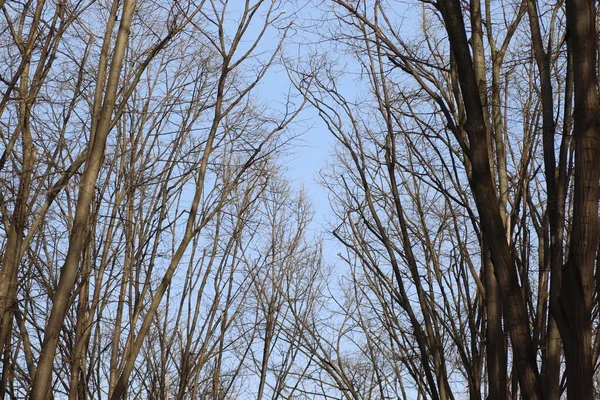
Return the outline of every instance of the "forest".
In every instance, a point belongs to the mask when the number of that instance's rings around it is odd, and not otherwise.
[[[600,399],[600,114],[598,68],[600,14],[594,0],[0,0],[0,399],[211,399],[469,400],[548,399]],[[303,185],[289,176],[289,159],[323,143],[305,143],[306,132],[315,132],[332,145],[313,185]],[[317,186],[329,202],[312,202]]]

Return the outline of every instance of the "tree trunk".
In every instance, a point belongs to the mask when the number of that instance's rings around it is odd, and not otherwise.
[[[569,399],[593,399],[592,323],[591,316],[595,283],[594,270],[599,237],[599,222],[598,217],[600,166],[600,134],[597,71],[597,58],[596,9],[594,0],[567,0],[566,5],[568,39],[573,62],[574,82],[574,125],[573,134],[575,145],[575,155],[573,219],[568,261],[564,267],[560,292],[558,298],[557,320],[564,346],[567,378],[567,393]]]
[[[52,377],[53,363],[58,342],[59,334],[64,322],[71,298],[71,293],[77,277],[77,271],[85,241],[91,202],[94,196],[96,182],[104,156],[107,138],[110,128],[125,51],[127,45],[133,13],[135,6],[135,0],[125,1],[118,34],[116,39],[106,91],[96,130],[91,137],[87,161],[82,177],[79,196],[72,229],[69,240],[69,247],[64,266],[62,267],[58,286],[53,301],[52,310],[44,331],[44,338],[40,354],[40,358],[32,386],[31,399],[38,400],[47,399]]]
[[[536,347],[531,338],[527,309],[512,253],[506,238],[506,230],[498,207],[490,207],[491,203],[497,206],[498,202],[494,181],[491,175],[488,152],[488,137],[482,104],[470,52],[460,3],[455,0],[444,0],[437,3],[443,17],[449,38],[451,50],[457,63],[460,86],[467,116],[467,120],[464,128],[468,136],[470,145],[468,154],[473,170],[470,184],[473,191],[481,222],[482,233],[490,248],[491,257],[502,298],[506,326],[511,338],[513,353],[523,397],[525,399],[541,399],[542,393],[537,364]]]
[[[496,278],[494,274],[494,267],[491,261],[489,252],[487,245],[483,244],[483,256],[486,292],[486,307],[487,317],[486,340],[486,349],[489,393],[488,400],[507,400],[507,357],[505,343],[504,332],[502,326],[502,307],[499,289]]]
[[[20,111],[19,122],[17,129],[21,131],[23,151],[23,162],[19,185],[9,231],[7,237],[7,243],[0,273],[0,352],[5,356],[0,385],[0,399],[4,398],[10,369],[9,365],[10,347],[13,319],[17,298],[18,268],[20,261],[21,247],[23,243],[25,229],[27,222],[27,209],[35,156],[35,152],[30,129],[30,101],[23,101]],[[28,85],[29,65],[27,65],[21,78],[21,89],[23,93],[28,93]]]

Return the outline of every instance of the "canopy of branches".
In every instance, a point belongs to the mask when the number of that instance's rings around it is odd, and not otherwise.
[[[600,399],[600,218],[600,103],[598,97],[598,10],[594,0],[421,0],[235,0],[0,0],[0,399],[173,399],[528,399]],[[286,177],[288,155],[309,151],[298,138],[310,128],[335,143],[318,179],[329,197],[331,219],[314,221],[310,194]]]

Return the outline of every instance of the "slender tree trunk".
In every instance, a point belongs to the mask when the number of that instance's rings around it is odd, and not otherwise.
[[[41,76],[36,72],[30,83],[30,65],[31,56],[38,38],[38,30],[45,1],[39,1],[36,6],[26,43],[20,43],[19,49],[23,56],[18,70],[12,84],[6,89],[0,111],[4,110],[5,105],[4,100],[8,101],[14,87],[19,83],[20,103],[18,124],[12,137],[0,160],[0,170],[9,157],[10,150],[15,144],[18,137],[22,137],[22,169],[14,207],[7,235],[6,245],[0,266],[0,352],[4,359],[0,381],[0,399],[4,399],[9,371],[10,338],[12,331],[13,319],[16,302],[18,267],[20,263],[25,229],[27,221],[27,207],[35,157],[35,150],[32,140],[30,129],[31,107],[40,85]],[[44,64],[47,53],[42,51],[39,56],[38,64]],[[22,31],[20,39],[24,39]]]
[[[18,266],[20,262],[21,247],[24,239],[24,233],[27,222],[27,206],[33,171],[35,156],[35,150],[32,139],[30,127],[30,115],[31,101],[23,101],[20,112],[18,129],[21,133],[23,150],[23,162],[19,185],[14,209],[7,238],[7,243],[0,273],[0,346],[0,352],[4,353],[4,362],[0,386],[0,398],[4,398],[10,369],[10,338],[12,330],[14,310],[16,306],[17,290]],[[29,82],[28,78],[29,72],[29,66],[27,65],[21,78],[21,93],[28,93]]]
[[[542,127],[545,173],[548,198],[548,210],[550,241],[549,263],[551,278],[555,280],[559,277],[562,264],[562,233],[564,225],[564,202],[560,202],[560,182],[561,178],[556,165],[555,148],[555,133],[553,88],[551,81],[551,61],[550,56],[544,49],[536,0],[527,0],[527,7],[531,35],[535,59],[539,73],[542,108]],[[561,348],[555,318],[551,314],[548,318],[548,326],[546,338],[546,350],[543,362],[544,382],[544,398],[550,400],[558,400],[560,396],[560,362]],[[555,290],[555,285],[550,284],[550,291]],[[551,292],[550,301],[554,297]]]
[[[58,286],[53,301],[52,310],[46,326],[38,365],[34,379],[31,394],[31,399],[38,400],[46,400],[51,383],[53,364],[59,335],[67,312],[71,297],[71,293],[77,277],[77,271],[85,241],[91,202],[95,193],[95,185],[104,156],[106,141],[109,133],[125,51],[127,45],[133,13],[136,4],[135,0],[125,0],[119,30],[115,44],[107,86],[102,108],[96,130],[88,152],[88,159],[83,173],[73,226],[69,240],[69,247],[64,266],[62,267]]]
[[[494,267],[491,261],[487,245],[483,244],[483,250],[484,272],[485,276],[487,324],[486,331],[486,348],[489,392],[488,397],[489,400],[507,400],[507,357],[505,345],[504,331],[502,325],[502,307],[499,289],[494,272]]]
[[[110,397],[111,400],[118,400],[124,398],[129,384],[129,377],[132,371],[137,357],[150,327],[155,314],[177,268],[196,232],[198,210],[204,189],[205,179],[210,155],[214,149],[213,145],[219,125],[223,116],[222,111],[226,79],[229,71],[228,64],[224,63],[218,86],[217,97],[213,119],[201,160],[200,166],[196,180],[196,187],[185,228],[185,232],[153,297],[135,340],[133,334],[131,347],[123,359],[123,368]]]
[[[494,266],[491,260],[487,243],[484,238],[482,245],[485,284],[486,288],[486,310],[487,314],[486,337],[486,356],[488,370],[489,400],[506,400],[507,396],[506,381],[507,363],[504,334],[502,326],[502,309],[501,298],[497,280],[494,274]],[[482,105],[488,104],[488,92],[486,76],[485,53],[483,41],[483,33],[481,4],[479,0],[472,0],[470,4],[471,36],[472,43],[473,63],[476,83]],[[493,176],[499,176],[499,182],[504,182],[506,173],[504,165],[499,164],[497,169],[494,163],[494,144],[492,134],[492,123],[487,106],[482,106],[482,112],[486,129],[489,166]],[[506,209],[501,198],[506,195],[501,190],[498,199],[499,210],[504,219]],[[495,97],[499,96],[498,87],[492,87],[496,90]]]

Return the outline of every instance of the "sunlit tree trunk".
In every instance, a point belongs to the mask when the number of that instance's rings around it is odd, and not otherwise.
[[[44,331],[44,337],[39,360],[31,391],[31,399],[42,400],[47,398],[51,382],[53,365],[59,334],[66,315],[71,297],[71,292],[77,278],[77,271],[86,237],[90,207],[95,191],[95,184],[103,161],[106,142],[110,129],[124,57],[130,31],[130,27],[136,4],[134,0],[124,2],[119,29],[113,51],[109,74],[104,95],[102,97],[102,104],[101,111],[97,119],[97,127],[92,133],[88,150],[87,159],[81,182],[74,222],[69,241],[69,247],[65,262],[62,268],[59,283],[53,301],[52,310]],[[113,32],[107,30],[106,34],[109,38]]]

